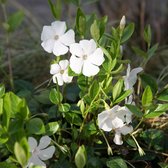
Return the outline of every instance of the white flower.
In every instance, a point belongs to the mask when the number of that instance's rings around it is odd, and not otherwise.
[[[40,140],[40,142],[38,146],[37,147],[37,142],[35,138],[31,137],[28,138],[28,142],[30,147],[31,156],[28,162],[28,168],[32,167],[34,165],[38,166],[42,166],[42,168],[46,168],[46,164],[43,161],[47,160],[51,158],[52,158],[53,155],[55,151],[55,147],[53,146],[51,146],[47,148],[47,147],[50,143],[51,142],[51,138],[47,136],[43,136]]]
[[[61,86],[64,84],[62,83],[69,83],[71,82],[73,77],[72,77],[68,75],[68,71],[69,61],[67,60],[62,60],[57,64],[53,64],[51,65],[50,74],[54,75],[53,76],[53,82],[56,83],[58,82],[58,85]]]
[[[112,108],[112,109],[104,111],[99,114],[98,115],[98,124],[99,128],[103,129],[104,131],[111,132],[109,131],[114,130],[115,132],[114,142],[118,145],[121,145],[123,143],[121,138],[121,134],[125,135],[133,131],[133,127],[129,125],[131,123],[132,119],[132,113],[125,107],[121,107],[117,105]]]
[[[78,43],[75,43],[70,46],[70,51],[72,55],[70,59],[70,67],[75,73],[79,74],[82,72],[84,75],[89,77],[92,76],[96,75],[99,71],[100,70],[99,67],[104,61],[104,59],[103,52],[101,48],[97,48],[96,45],[95,41],[92,39],[90,40],[82,40]]]
[[[68,30],[65,34],[66,28],[67,30],[66,23],[62,21],[55,21],[51,23],[51,26],[44,26],[42,31],[41,38],[42,42],[41,44],[45,51],[49,52],[47,53],[52,53],[52,52],[57,56],[63,55],[67,53],[68,51],[68,46],[73,43],[75,42],[75,34],[73,30],[72,29]]]
[[[136,82],[137,78],[137,74],[143,70],[141,67],[135,68],[131,70],[130,69],[130,64],[128,64],[127,73],[125,77],[124,75],[124,78],[125,90],[129,90],[129,89],[133,90],[133,87]]]

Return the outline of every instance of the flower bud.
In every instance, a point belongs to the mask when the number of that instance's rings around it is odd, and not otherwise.
[[[124,15],[121,20],[120,22],[120,26],[119,24],[121,30],[124,29],[126,22],[126,20],[125,15]]]

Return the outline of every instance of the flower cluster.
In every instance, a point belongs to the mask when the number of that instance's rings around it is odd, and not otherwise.
[[[121,136],[121,134],[125,135],[132,132],[133,131],[133,127],[130,125],[132,121],[132,113],[124,106],[122,107],[118,105],[117,105],[112,108],[112,109],[104,111],[99,114],[98,115],[98,124],[99,128],[104,130],[105,131],[109,132],[112,130],[116,131],[115,132],[115,135],[113,140],[115,144],[120,145],[124,144],[123,143]],[[134,91],[133,87],[137,80],[137,74],[143,70],[141,67],[140,67],[130,70],[130,64],[128,64],[128,66],[126,76],[122,77],[124,78],[125,90],[130,90]],[[134,104],[133,99],[133,95],[130,95],[129,97],[125,99],[125,103],[128,104]]]
[[[61,21],[56,21],[52,23],[51,22],[51,26],[44,26],[42,31],[41,38],[42,42],[41,44],[45,51],[49,53],[53,53],[56,57],[57,56],[65,55],[69,50],[71,54],[70,61],[66,60],[62,60],[58,63],[54,64],[51,65],[50,75],[51,73],[53,76],[53,81],[54,83],[58,83],[59,87],[63,85],[63,83],[68,83],[72,81],[72,76],[71,78],[68,74],[68,69],[69,65],[70,67],[76,74],[80,74],[81,73],[86,76],[88,77],[96,75],[99,71],[99,66],[104,62],[104,58],[102,49],[97,47],[96,43],[93,39],[89,40],[84,39],[84,40],[79,41],[79,43],[75,43],[75,34],[73,30],[71,29],[66,32],[67,27],[65,22]]]

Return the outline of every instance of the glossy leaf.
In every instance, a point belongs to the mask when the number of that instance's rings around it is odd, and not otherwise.
[[[98,41],[100,37],[100,32],[99,27],[97,21],[98,20],[94,20],[93,24],[91,25],[90,30],[92,38],[96,41]]]
[[[58,122],[50,122],[46,125],[45,129],[46,127],[46,134],[50,136],[51,135],[55,134],[58,130],[59,129],[59,125]]]
[[[143,115],[143,114],[139,108],[134,105],[130,104],[126,104],[126,106],[135,116],[136,114],[136,116],[141,118]]]
[[[55,89],[51,89],[49,96],[50,100],[53,104],[60,104],[62,102],[63,98],[62,94],[54,88]]]
[[[78,168],[84,168],[86,164],[87,158],[86,157],[86,153],[85,146],[83,145],[79,147],[77,152],[75,156],[75,163],[77,167]]]
[[[115,99],[118,98],[119,94],[120,95],[123,88],[123,79],[122,79],[118,80],[118,81],[114,86],[112,92],[113,100],[117,100]]]
[[[27,130],[29,134],[35,134],[39,135],[45,133],[45,127],[43,121],[39,118],[34,118],[30,120],[29,120],[26,125]]]
[[[121,44],[127,41],[132,35],[134,31],[135,25],[132,23],[131,23],[127,26],[126,26],[123,32],[123,34],[121,38]]]
[[[150,86],[147,86],[144,91],[142,97],[142,105],[144,106],[148,106],[152,103],[153,97],[153,96]]]
[[[108,168],[127,168],[127,165],[123,159],[118,157],[113,157],[112,159],[107,161],[106,164]]]
[[[22,147],[17,141],[14,146],[14,152],[16,157],[18,161],[22,167],[25,167],[27,163],[27,158],[26,153],[23,147]]]

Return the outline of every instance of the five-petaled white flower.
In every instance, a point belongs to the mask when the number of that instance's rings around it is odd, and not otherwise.
[[[31,156],[28,162],[28,168],[30,168],[34,165],[39,166],[43,166],[41,167],[46,168],[46,164],[43,161],[47,160],[51,158],[52,158],[53,155],[55,151],[55,147],[53,146],[51,146],[47,148],[47,147],[50,143],[51,142],[51,138],[47,136],[43,136],[40,140],[40,142],[38,146],[37,147],[37,142],[35,138],[31,137],[28,138],[28,142],[30,147]]]
[[[45,51],[47,51],[49,53],[54,53],[54,55],[58,56],[66,54],[68,51],[68,46],[75,42],[75,34],[73,30],[72,29],[68,30],[65,34],[66,28],[67,30],[66,23],[62,21],[55,21],[51,23],[51,26],[44,26],[42,31],[41,38],[42,42],[41,44]]]
[[[71,82],[73,77],[68,75],[68,71],[69,61],[67,60],[62,60],[57,64],[53,64],[51,65],[50,74],[54,75],[53,76],[53,82],[56,83],[58,82],[58,85],[61,86],[64,84],[62,83],[69,83]]]
[[[128,64],[128,66],[126,76],[124,76],[124,80],[125,90],[129,90],[129,89],[133,90],[133,87],[136,82],[137,78],[137,74],[143,70],[141,67],[135,68],[131,70],[130,68],[130,64]]]
[[[104,61],[104,56],[103,52],[101,48],[97,48],[95,41],[92,39],[90,40],[82,40],[78,43],[73,43],[75,44],[70,45],[70,51],[72,55],[71,54],[70,61],[70,67],[75,73],[79,74],[82,72],[84,75],[89,77],[92,76],[96,75],[99,71],[100,70],[99,67]]]
[[[99,114],[98,115],[98,124],[99,128],[103,129],[104,131],[111,132],[109,131],[114,130],[115,132],[115,136],[113,140],[115,144],[120,145],[122,145],[123,141],[122,142],[121,134],[125,135],[133,131],[133,128],[130,124],[132,120],[132,113],[125,107],[121,107],[118,105],[117,105],[112,108],[112,109],[104,111]]]

